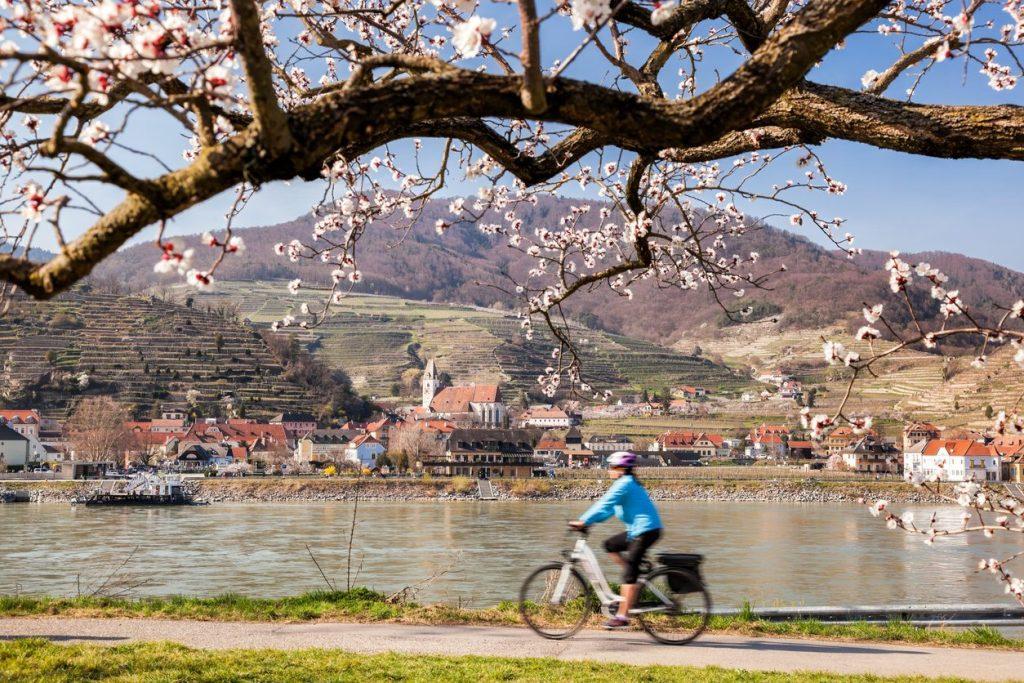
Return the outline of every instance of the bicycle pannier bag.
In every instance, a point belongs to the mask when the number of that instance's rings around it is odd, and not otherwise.
[[[665,566],[690,572],[699,582],[703,581],[700,572],[700,566],[704,556],[697,554],[675,553],[662,553],[657,556],[660,563]],[[687,593],[699,591],[702,587],[690,580],[681,580],[681,577],[669,576],[669,586],[678,593]]]

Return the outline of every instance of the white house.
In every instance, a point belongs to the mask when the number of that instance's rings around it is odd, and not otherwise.
[[[348,429],[317,429],[308,433],[299,439],[293,454],[295,460],[300,463],[320,463],[336,461],[346,459],[348,450],[354,440],[362,435],[358,430]]]
[[[572,424],[572,419],[569,414],[559,407],[551,405],[542,405],[538,406],[532,406],[519,417],[519,427],[557,428],[569,428]]]
[[[0,424],[5,424],[12,429],[26,438],[38,440],[40,435],[41,418],[37,410],[33,409],[6,409],[0,411]]]
[[[361,435],[352,440],[345,452],[345,459],[348,461],[358,465],[362,468],[367,468],[371,469],[377,466],[377,460],[382,453],[386,452],[384,446],[372,436],[368,435]]]
[[[53,459],[52,454],[53,449],[49,449],[40,441],[41,429],[44,421],[36,409],[9,409],[0,411],[0,425],[5,425],[28,440],[29,454],[29,462],[41,462]]]
[[[618,451],[632,451],[635,447],[634,443],[626,436],[618,435],[612,435],[600,436],[594,435],[582,444],[586,449],[590,450],[599,455],[606,455]]]
[[[0,461],[8,468],[22,469],[27,467],[30,461],[30,443],[29,439],[6,425],[0,423]]]
[[[937,476],[943,481],[959,482],[964,481],[1001,481],[1001,457],[994,447],[975,441],[965,439],[955,440],[932,439],[927,441],[922,441],[909,448],[904,454],[904,473],[907,478],[922,477],[926,479]]]

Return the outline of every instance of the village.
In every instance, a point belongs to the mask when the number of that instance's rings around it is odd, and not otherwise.
[[[940,479],[944,481],[1024,482],[1024,436],[987,435],[966,429],[948,430],[930,423],[905,424],[901,438],[883,438],[870,428],[859,432],[848,426],[836,428],[816,442],[799,425],[762,423],[745,432],[726,434],[696,429],[668,429],[649,439],[588,431],[588,422],[610,412],[628,413],[640,419],[676,412],[709,397],[704,387],[681,386],[660,402],[641,397],[633,402],[611,406],[582,406],[576,401],[515,407],[505,401],[499,384],[453,384],[431,359],[422,373],[420,404],[389,407],[368,421],[326,425],[310,413],[287,411],[265,420],[239,417],[202,417],[191,414],[186,405],[161,404],[159,417],[147,420],[116,420],[117,404],[95,406],[85,420],[62,423],[32,408],[0,410],[0,478],[101,478],[146,470],[223,477],[255,475],[393,476],[471,477],[475,479],[553,477],[575,470],[603,467],[610,453],[624,450],[636,452],[648,476],[657,476],[660,468],[767,465],[858,474],[875,478]],[[793,383],[786,378],[782,385],[793,391]]]

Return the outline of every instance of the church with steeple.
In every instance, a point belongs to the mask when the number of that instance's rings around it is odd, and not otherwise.
[[[461,426],[472,426],[499,428],[508,427],[508,410],[502,401],[500,387],[495,384],[476,384],[452,386],[443,380],[433,358],[426,362],[421,382],[422,396],[421,415],[425,418],[433,418],[450,420]]]
[[[431,403],[438,392],[442,387],[442,382],[439,376],[434,359],[428,360],[424,370],[421,382],[422,394],[422,406],[425,411],[429,411]]]

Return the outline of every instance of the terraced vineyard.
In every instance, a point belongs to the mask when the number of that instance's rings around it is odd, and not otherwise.
[[[282,377],[284,372],[254,328],[203,311],[148,298],[73,292],[48,303],[18,301],[9,314],[0,319],[0,388],[7,399],[26,398],[50,415],[62,418],[83,395],[110,394],[148,414],[152,406],[163,402],[184,403],[187,391],[198,390],[201,403],[213,403],[232,395],[236,405],[243,403],[251,416],[264,416],[290,409],[311,409],[311,401],[305,390]],[[87,382],[79,381],[83,374],[89,378]]]
[[[517,318],[491,309],[407,300],[393,297],[355,295],[346,299],[323,325],[301,333],[301,340],[329,363],[348,372],[356,387],[367,393],[388,394],[406,369],[421,367],[426,358],[432,358],[457,382],[500,382],[516,391],[535,390],[537,377],[549,363],[553,341],[549,333],[538,329],[533,340],[526,340]],[[682,383],[703,385],[714,391],[738,392],[750,383],[725,367],[651,343],[607,333],[578,328],[573,330],[577,338],[589,341],[583,347],[586,379],[597,389],[630,390],[657,389]],[[283,282],[219,282],[216,291],[196,295],[196,306],[237,305],[240,315],[258,325],[267,325],[297,310],[302,301],[316,302],[316,293],[300,291],[298,298],[289,296]]]
[[[1009,411],[1023,391],[1024,372],[1012,362],[1012,349],[1003,348],[991,353],[987,367],[978,370],[970,366],[971,356],[950,358],[916,351],[902,351],[877,366],[878,377],[867,376],[858,381],[853,398],[856,409],[876,416],[934,421],[947,426],[990,427],[992,420],[984,416],[986,406]],[[752,374],[775,369],[787,369],[809,385],[819,387],[818,406],[827,409],[835,406],[845,389],[846,369],[825,365],[821,355],[821,337],[843,342],[849,348],[867,354],[867,343],[852,341],[850,334],[838,326],[813,330],[782,330],[774,323],[759,322],[733,327],[716,339],[703,339],[698,341],[705,350],[721,356],[727,364],[741,371]],[[693,341],[680,343],[680,348],[692,347]]]

